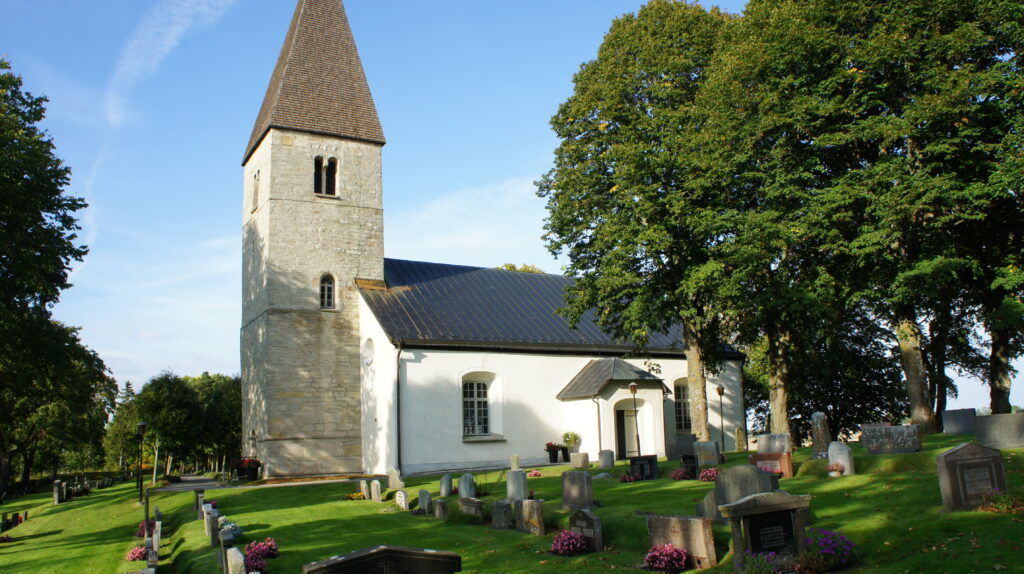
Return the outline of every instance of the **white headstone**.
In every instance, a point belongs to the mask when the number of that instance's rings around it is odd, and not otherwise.
[[[509,471],[507,478],[507,500],[511,501],[522,500],[526,499],[527,491],[527,481],[525,472],[521,470]]]
[[[846,476],[855,474],[854,462],[851,447],[841,442],[833,441],[829,444],[828,451],[828,455],[829,465],[836,463],[842,464],[844,469],[841,473]]]

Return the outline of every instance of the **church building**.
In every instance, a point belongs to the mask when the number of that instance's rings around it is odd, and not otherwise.
[[[341,0],[299,0],[244,155],[242,371],[243,389],[243,454],[262,460],[264,476],[383,473],[392,467],[410,473],[507,465],[510,455],[519,454],[524,465],[546,461],[545,442],[559,442],[565,430],[581,436],[579,449],[595,459],[599,450],[612,450],[618,458],[640,454],[674,455],[677,437],[690,434],[690,413],[686,393],[686,367],[680,329],[652,336],[644,358],[628,358],[634,346],[607,336],[586,316],[574,330],[557,312],[569,279],[562,276],[385,258],[381,153],[385,139]],[[742,356],[734,352],[706,385],[712,439],[725,438],[724,450],[735,450],[735,430],[745,428],[741,374]]]

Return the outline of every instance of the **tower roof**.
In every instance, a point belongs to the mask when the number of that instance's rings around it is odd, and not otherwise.
[[[299,0],[243,158],[244,165],[271,127],[385,144],[384,136],[343,5],[341,0]]]

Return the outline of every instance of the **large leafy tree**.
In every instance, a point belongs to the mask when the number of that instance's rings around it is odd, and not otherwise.
[[[135,397],[139,417],[146,422],[148,439],[154,443],[154,449],[159,453],[161,448],[167,458],[167,473],[175,457],[181,458],[191,454],[201,439],[203,409],[196,391],[182,378],[166,370],[150,379]],[[154,460],[154,467],[160,461]]]
[[[573,323],[593,308],[601,328],[642,348],[650,333],[681,324],[688,367],[688,389],[691,400],[695,433],[706,441],[709,437],[706,410],[705,371],[717,367],[720,340],[718,312],[706,286],[719,270],[708,255],[721,236],[717,190],[701,186],[701,166],[693,162],[694,136],[700,129],[694,103],[728,15],[693,4],[663,0],[653,0],[634,15],[626,15],[614,21],[594,60],[583,65],[574,78],[575,91],[550,121],[561,142],[555,152],[554,168],[538,182],[538,195],[547,199],[546,237],[550,251],[569,255],[567,274],[575,280],[568,291],[566,313]]]
[[[185,376],[181,378],[195,391],[202,410],[201,430],[194,454],[205,454],[221,461],[239,456],[241,452],[241,417],[242,409],[240,377],[205,372],[195,377]]]

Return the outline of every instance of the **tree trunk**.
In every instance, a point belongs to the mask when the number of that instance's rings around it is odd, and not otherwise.
[[[11,455],[3,449],[0,449],[0,493],[7,492],[10,483],[11,465]]]
[[[35,448],[27,449],[21,453],[23,462],[22,474],[20,484],[23,489],[27,489],[30,481],[31,470],[34,460],[34,456],[36,452]]]
[[[770,433],[775,434],[790,434],[790,424],[788,410],[788,399],[786,385],[789,373],[788,356],[790,341],[790,335],[788,330],[784,328],[772,328],[768,334],[768,358],[769,368],[768,381],[769,387]],[[795,441],[794,447],[799,444]]]
[[[911,420],[911,424],[919,425],[922,433],[934,433],[936,428],[935,417],[927,391],[927,381],[926,370],[922,352],[922,335],[913,310],[909,308],[901,308],[896,311],[897,335],[900,353],[900,360],[906,381]]]
[[[165,474],[170,474],[172,471],[172,467],[173,455],[170,453],[168,453],[165,466]]]
[[[159,459],[159,439],[156,439],[154,447],[153,465],[152,480],[152,484],[156,484],[157,471]]]
[[[941,414],[946,408],[949,380],[946,374],[948,337],[948,304],[944,303],[944,307],[939,316],[929,324],[929,350],[927,364],[928,368],[929,394],[934,409],[936,430],[940,432],[944,429]]]
[[[1006,414],[1011,413],[1011,406],[1009,398],[1011,389],[1010,366],[1010,336],[1009,329],[990,329],[991,345],[989,364],[990,406],[992,414]]]
[[[692,433],[701,441],[711,441],[708,420],[708,410],[704,364],[696,334],[688,325],[684,325],[684,335],[685,355],[687,362],[687,389],[690,406]]]

